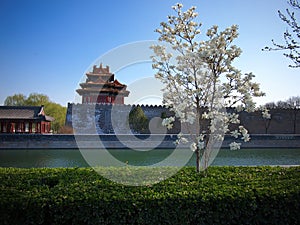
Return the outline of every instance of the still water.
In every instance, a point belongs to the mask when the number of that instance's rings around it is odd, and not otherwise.
[[[45,149],[41,150],[0,150],[0,167],[18,167],[22,168],[43,167],[87,167],[89,166],[78,149],[62,150]],[[249,166],[254,165],[300,165],[300,149],[242,149],[237,151],[233,151],[226,149],[221,149],[211,165],[223,166],[226,165],[230,166],[247,165]],[[149,151],[140,151],[124,149],[114,149],[107,152],[116,159],[122,162],[137,166],[141,166],[152,165],[161,161],[170,155],[174,151],[171,149],[156,149]],[[193,156],[185,165],[194,166],[195,162],[195,156]],[[105,150],[84,150],[92,156],[95,153],[100,152]],[[169,166],[179,166],[175,159]],[[100,164],[99,166],[104,166]]]

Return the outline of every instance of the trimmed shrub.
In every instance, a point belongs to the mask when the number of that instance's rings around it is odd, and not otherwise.
[[[131,129],[137,133],[149,133],[148,130],[149,121],[145,114],[143,110],[140,106],[136,106],[130,111],[129,116],[129,124]]]
[[[206,177],[200,175],[191,167],[185,167],[174,176],[160,183],[150,186],[139,186],[135,187],[116,184],[100,176],[92,168],[54,168],[32,169],[0,168],[0,218],[1,224],[134,224],[251,224],[300,224],[299,212],[300,192],[300,167],[283,168],[279,167],[210,167]],[[102,168],[105,173],[121,173],[126,178],[125,168]],[[144,171],[148,168],[139,168]]]

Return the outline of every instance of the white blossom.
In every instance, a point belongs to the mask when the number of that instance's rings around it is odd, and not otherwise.
[[[228,115],[230,122],[231,123],[235,124],[239,124],[240,123],[239,116],[238,114],[234,113],[229,113]]]
[[[203,133],[201,134],[197,137],[197,141],[199,142],[203,142],[205,138],[206,135]]]
[[[153,67],[157,72],[155,76],[158,79],[165,85],[163,91],[163,104],[170,109],[179,120],[186,126],[190,136],[189,140],[184,140],[181,134],[178,143],[181,141],[192,141],[190,148],[198,154],[205,152],[207,149],[208,140],[212,137],[216,140],[223,140],[224,134],[229,132],[234,138],[240,138],[245,142],[251,140],[248,131],[243,126],[239,126],[238,130],[229,131],[230,124],[240,125],[239,116],[237,112],[244,110],[250,112],[255,109],[255,104],[252,98],[265,95],[259,90],[259,84],[254,82],[254,74],[250,73],[243,74],[241,71],[233,66],[233,61],[241,55],[242,50],[232,42],[238,37],[238,25],[233,25],[221,31],[216,24],[206,31],[206,37],[201,39],[201,23],[196,20],[198,15],[195,11],[196,7],[192,7],[184,12],[182,3],[178,3],[172,7],[175,11],[175,15],[169,15],[167,22],[162,22],[160,28],[155,31],[159,34],[159,40],[162,45],[156,45],[151,47],[154,53],[152,57]],[[172,128],[175,117],[164,119],[162,123],[168,128]],[[241,143],[234,142],[230,144],[230,148],[235,150],[240,148]],[[167,48],[164,44],[172,45],[173,52],[167,52]],[[225,111],[225,108],[237,107],[235,111]]]
[[[181,143],[185,144],[189,142],[187,138],[182,135],[184,134],[180,133],[176,136],[178,137],[177,141],[179,141],[175,143],[177,144]]]
[[[243,126],[239,126],[239,131],[240,131],[242,135],[248,134],[248,130],[244,127]]]
[[[173,123],[175,120],[175,118],[173,117],[169,117],[164,119],[163,118],[162,125],[167,127],[167,129],[172,129],[173,125]]]
[[[264,108],[262,112],[262,117],[266,119],[271,119],[271,114],[270,114],[268,109],[266,108]]]
[[[230,150],[236,150],[240,149],[241,143],[239,143],[233,142],[229,144]]]
[[[248,130],[244,127],[243,126],[239,126],[239,130],[242,136],[242,138],[241,139],[245,141],[243,142],[248,142],[250,139],[250,135],[248,134]]]
[[[231,136],[232,136],[236,138],[240,137],[238,136],[241,135],[238,131],[239,130],[233,130],[235,131],[231,131]]]
[[[247,142],[250,141],[250,135],[248,134],[243,134],[242,138],[241,139],[245,141],[243,142]]]
[[[209,118],[209,114],[206,113],[208,112],[204,112],[202,115],[202,118],[205,119],[209,119],[210,117]]]
[[[196,143],[192,143],[190,146],[190,148],[193,152],[196,151],[197,148]]]

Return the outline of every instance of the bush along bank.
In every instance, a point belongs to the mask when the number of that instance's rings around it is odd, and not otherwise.
[[[34,169],[0,168],[0,218],[1,224],[134,224],[258,224],[300,224],[300,167],[283,168],[279,167],[209,167],[208,176],[204,177],[196,173],[194,168],[186,167],[170,178],[157,184],[145,186],[129,186],[117,184],[102,177],[90,168],[52,168]],[[103,168],[108,173],[119,171],[122,177],[127,175],[121,172],[125,168]]]

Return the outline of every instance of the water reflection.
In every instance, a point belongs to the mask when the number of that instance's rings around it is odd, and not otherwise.
[[[87,167],[89,166],[85,161],[78,149],[62,150],[45,149],[43,150],[0,150],[0,167],[19,167],[23,168],[42,167]],[[238,151],[231,151],[227,149],[222,149],[212,164],[220,166],[229,165],[235,166],[240,165],[300,165],[300,149],[242,149]],[[123,149],[110,150],[111,155],[123,162],[131,165],[142,166],[152,165],[161,161],[173,152],[172,150],[166,149],[157,149],[150,151],[138,151]],[[195,159],[194,157],[186,164],[192,166],[195,164]],[[178,162],[174,161],[171,166],[176,166]],[[85,150],[88,151],[101,151],[99,150]]]

